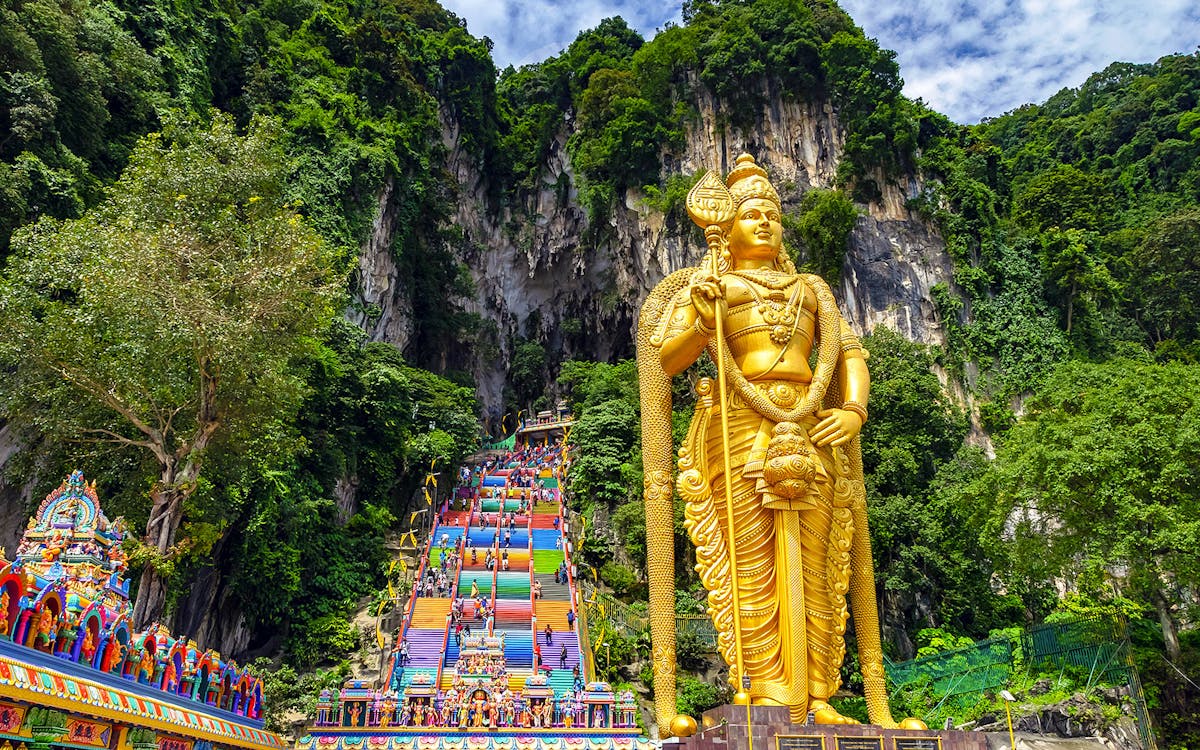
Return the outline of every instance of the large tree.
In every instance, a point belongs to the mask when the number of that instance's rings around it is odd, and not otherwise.
[[[303,386],[286,367],[331,320],[344,286],[335,253],[285,199],[286,162],[272,124],[258,120],[241,136],[230,118],[215,112],[209,124],[172,123],[139,143],[125,171],[98,206],[77,220],[45,219],[14,234],[14,253],[0,281],[0,367],[0,400],[5,418],[39,432],[71,441],[111,443],[151,455],[158,475],[148,479],[150,504],[146,535],[135,559],[144,563],[134,616],[140,626],[161,615],[173,559],[192,542],[177,537],[188,497],[196,490],[207,449],[220,430],[261,423],[294,408]]]
[[[1014,572],[1043,580],[1060,577],[1076,583],[1077,571],[1104,569],[1125,596],[1140,601],[1158,613],[1168,654],[1177,660],[1180,650],[1177,633],[1178,609],[1200,585],[1200,479],[1195,470],[1200,458],[1200,366],[1181,364],[1159,365],[1120,359],[1100,364],[1073,362],[1062,365],[1027,405],[1027,414],[1004,436],[991,471],[974,484],[975,501],[994,510],[980,537],[1014,562]]]

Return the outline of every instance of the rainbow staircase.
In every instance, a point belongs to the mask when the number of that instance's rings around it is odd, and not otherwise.
[[[454,584],[452,595],[463,598],[463,615],[475,636],[483,632],[484,619],[476,617],[475,600],[470,597],[473,582],[494,611],[493,636],[503,637],[510,689],[520,690],[534,671],[535,642],[541,653],[540,669],[547,673],[556,692],[561,693],[573,688],[575,667],[584,668],[577,627],[568,626],[567,613],[572,609],[573,583],[565,573],[556,583],[554,572],[571,569],[566,549],[567,541],[561,532],[560,489],[551,469],[541,469],[533,482],[550,493],[533,505],[530,513],[514,517],[511,529],[502,513],[515,512],[531,488],[519,487],[516,479],[535,465],[532,460],[526,464],[516,464],[490,472],[477,481],[469,511],[445,511],[424,553],[419,573],[440,560],[443,549],[449,554],[465,536],[461,563],[456,571],[448,571]],[[460,649],[448,624],[452,598],[417,598],[410,603],[402,630],[409,646],[409,662],[402,666],[393,661],[391,683],[395,689],[403,689],[419,674],[426,674],[445,688],[451,686]],[[548,622],[553,629],[552,641],[547,645],[543,629]],[[489,549],[497,559],[494,569],[485,567]],[[541,597],[534,599],[531,585],[536,580],[541,584]],[[501,570],[502,554],[508,554],[508,570]],[[567,648],[567,660],[561,659],[564,644]]]

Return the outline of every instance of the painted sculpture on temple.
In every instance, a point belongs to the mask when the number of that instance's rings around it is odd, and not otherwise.
[[[674,272],[653,291],[642,309],[638,335],[652,628],[657,718],[662,736],[675,718],[671,436],[671,376],[682,373],[706,351],[718,365],[717,383],[707,377],[697,382],[697,407],[678,461],[678,490],[686,503],[685,524],[697,549],[697,569],[709,593],[708,602],[737,703],[790,706],[793,720],[802,721],[810,711],[823,724],[857,723],[832,708],[827,701],[839,687],[848,612],[853,610],[870,720],[878,725],[896,727],[887,703],[858,434],[866,420],[869,383],[865,351],[839,311],[829,286],[817,276],[798,273],[782,244],[781,202],[765,171],[743,153],[725,182],[708,172],[686,199],[689,214],[704,229],[710,252],[701,266]],[[686,721],[673,731],[686,732]]]
[[[327,690],[322,692],[316,705],[316,727],[339,726],[345,728],[362,727],[482,730],[493,729],[602,729],[637,730],[636,701],[628,691],[617,698],[607,683],[595,682],[557,694],[544,673],[529,676],[522,690],[510,690],[507,686],[508,674],[477,680],[458,674],[447,691],[439,690],[430,675],[419,673],[400,695],[392,691],[374,691],[365,681],[349,680],[337,694]]]
[[[122,519],[110,521],[100,508],[95,486],[86,482],[78,470],[47,496],[26,528],[12,563],[0,559],[0,638],[139,683],[255,719],[261,717],[262,680],[213,651],[201,651],[191,639],[173,636],[166,628],[155,624],[140,633],[132,631],[128,583],[123,579],[127,558],[121,547],[126,531]]]

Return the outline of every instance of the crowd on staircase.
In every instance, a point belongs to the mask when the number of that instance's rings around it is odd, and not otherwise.
[[[379,725],[397,724],[436,727],[616,727],[633,714],[614,710],[614,697],[607,684],[586,680],[587,663],[580,645],[575,574],[561,488],[566,453],[561,443],[523,446],[461,469],[452,498],[443,504],[423,553],[391,659],[382,706],[371,711]]]

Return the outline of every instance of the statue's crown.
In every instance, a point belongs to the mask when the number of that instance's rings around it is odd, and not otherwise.
[[[768,179],[766,171],[756,163],[753,157],[746,152],[737,157],[734,169],[729,173],[726,184],[733,198],[735,206],[739,206],[748,199],[759,198],[768,200],[779,206],[781,205],[780,197]]]

